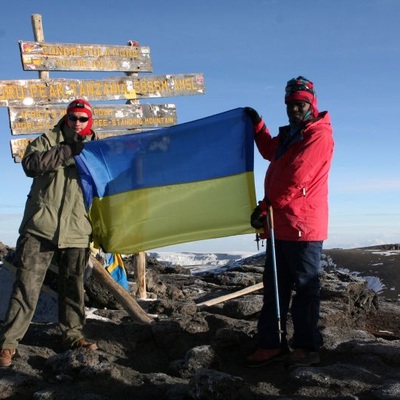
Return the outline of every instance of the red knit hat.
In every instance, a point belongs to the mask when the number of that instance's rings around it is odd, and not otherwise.
[[[285,92],[285,105],[292,101],[303,101],[308,103],[311,105],[310,109],[312,117],[315,118],[317,117],[319,112],[317,106],[317,97],[314,88],[314,84],[309,80],[301,76],[288,80]]]
[[[74,112],[78,112],[85,113],[89,118],[88,122],[86,126],[83,130],[79,132],[79,135],[87,136],[92,134],[91,128],[93,124],[92,113],[92,108],[91,106],[86,100],[82,99],[75,99],[68,105],[67,110],[67,115]]]

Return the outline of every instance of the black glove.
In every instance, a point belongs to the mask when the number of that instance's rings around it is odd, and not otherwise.
[[[261,120],[261,118],[255,109],[254,109],[250,107],[245,107],[244,110],[247,115],[248,115],[251,120],[251,121],[253,124],[254,125],[258,124]]]
[[[68,146],[71,150],[72,156],[76,156],[80,154],[83,149],[84,145],[82,141],[79,141],[70,143],[62,142],[59,144],[63,146]]]
[[[73,157],[79,155],[82,151],[84,147],[84,145],[82,141],[79,141],[71,143],[69,145],[71,149]]]
[[[257,230],[263,228],[266,220],[266,216],[263,212],[260,206],[257,206],[253,211],[251,215],[250,222],[251,226]]]

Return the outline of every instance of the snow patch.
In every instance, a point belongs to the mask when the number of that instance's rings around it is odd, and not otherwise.
[[[172,252],[147,252],[148,256],[156,259],[170,266],[177,265],[190,269],[192,273],[200,273],[208,270],[235,264],[239,263],[245,259],[254,255],[256,253],[250,252],[239,252],[217,253],[180,252],[182,253]]]

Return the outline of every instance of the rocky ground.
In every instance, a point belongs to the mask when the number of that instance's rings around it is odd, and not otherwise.
[[[154,323],[142,324],[134,321],[125,310],[120,307],[113,297],[89,278],[87,285],[89,311],[94,315],[86,321],[86,336],[98,342],[99,350],[95,352],[81,350],[63,351],[59,342],[59,329],[56,323],[32,323],[19,348],[12,367],[0,369],[0,399],[70,400],[143,399],[171,400],[254,399],[308,400],[313,399],[400,399],[400,342],[399,305],[397,301],[371,291],[359,275],[343,271],[335,263],[335,254],[325,254],[321,263],[322,297],[320,326],[325,342],[321,352],[321,362],[318,366],[289,369],[282,363],[251,370],[244,365],[244,358],[257,346],[256,325],[262,302],[261,292],[257,291],[211,306],[197,306],[203,301],[245,288],[262,281],[263,256],[249,258],[239,266],[193,275],[187,268],[166,266],[152,259],[147,260],[147,288],[149,300],[138,302],[154,319]],[[131,292],[136,293],[130,258],[125,262],[130,272]],[[92,294],[100,292],[105,295],[100,299]]]

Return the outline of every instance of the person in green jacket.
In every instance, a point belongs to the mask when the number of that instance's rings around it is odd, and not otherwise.
[[[82,347],[91,350],[97,350],[97,345],[85,339],[82,332],[85,321],[84,296],[84,273],[90,254],[89,245],[91,238],[92,229],[85,206],[74,157],[80,154],[86,142],[95,139],[95,133],[91,129],[93,122],[91,105],[83,99],[76,99],[68,105],[66,114],[53,129],[41,135],[29,144],[22,160],[23,169],[27,176],[34,179],[28,196],[16,246],[15,261],[17,273],[5,321],[0,332],[0,367],[10,366],[19,343],[24,336],[32,320],[47,270],[52,262],[56,262],[59,268],[58,281],[59,305],[58,317],[62,335],[62,342],[65,349]]]

